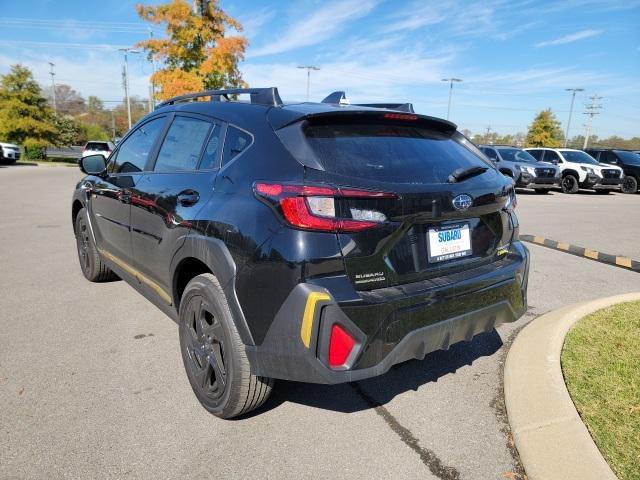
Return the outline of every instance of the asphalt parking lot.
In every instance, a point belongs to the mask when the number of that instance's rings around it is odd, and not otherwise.
[[[176,325],[125,283],[92,284],[84,280],[78,265],[70,218],[70,194],[81,173],[73,167],[0,167],[0,443],[0,478],[199,478],[215,475],[221,478],[392,478],[489,479],[523,478],[516,451],[512,448],[502,402],[502,363],[511,337],[535,316],[569,303],[625,292],[640,291],[640,274],[529,244],[532,261],[529,286],[529,313],[517,322],[425,358],[400,365],[384,376],[350,385],[326,386],[281,382],[265,406],[250,417],[232,421],[220,421],[200,407],[189,386],[180,358]],[[564,195],[556,193],[546,196],[520,194],[518,209],[522,233],[536,234],[638,259],[640,195]]]

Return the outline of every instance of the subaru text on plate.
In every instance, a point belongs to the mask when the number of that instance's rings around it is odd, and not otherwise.
[[[332,384],[358,380],[382,374],[401,361],[424,358],[427,354],[519,318],[525,312],[529,253],[519,241],[513,185],[450,122],[414,113],[411,104],[346,105],[343,92],[335,92],[320,103],[283,104],[276,88],[205,91],[168,100],[141,121],[121,141],[107,161],[102,155],[84,156],[79,165],[87,176],[78,183],[73,198],[72,215],[82,273],[92,282],[121,277],[178,323],[180,346],[187,375],[196,397],[209,412],[224,418],[239,416],[261,405],[270,394],[274,379]],[[232,99],[248,93],[249,103]]]

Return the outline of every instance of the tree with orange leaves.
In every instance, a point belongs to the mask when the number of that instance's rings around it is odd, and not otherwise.
[[[238,63],[244,59],[244,53],[248,43],[246,38],[240,35],[226,36],[225,32],[230,29],[240,32],[242,27],[238,22],[226,14],[218,5],[218,0],[193,0],[193,6],[186,0],[172,0],[167,3],[151,6],[140,4],[136,5],[136,11],[143,20],[158,25],[163,23],[168,37],[164,39],[153,38],[136,43],[136,47],[145,49],[149,56],[163,63],[163,67],[152,76],[152,82],[160,88],[156,96],[160,101],[181,94],[208,89],[215,89],[247,86],[238,69]]]

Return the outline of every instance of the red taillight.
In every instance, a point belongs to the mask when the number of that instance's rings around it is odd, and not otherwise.
[[[387,198],[398,198],[394,193],[364,190],[360,189],[345,189],[323,186],[279,184],[258,182],[254,186],[254,190],[257,195],[270,200],[275,204],[279,206],[285,219],[294,227],[310,230],[333,232],[356,232],[379,226],[381,222],[377,221],[348,218],[340,218],[335,216],[335,198],[368,198],[372,199]]]
[[[345,364],[355,345],[355,340],[349,333],[338,324],[334,324],[331,329],[331,332],[329,344],[328,358],[330,367],[334,368],[342,366]]]

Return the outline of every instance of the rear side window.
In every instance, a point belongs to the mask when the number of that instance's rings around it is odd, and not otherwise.
[[[220,137],[221,133],[221,126],[218,124],[214,124],[213,129],[207,142],[199,168],[199,170],[209,170],[217,167],[218,156],[221,145]]]
[[[543,151],[541,150],[528,150],[528,153],[532,155],[537,161],[541,161],[543,155]]]
[[[159,172],[166,172],[195,170],[205,141],[212,123],[206,121],[189,117],[176,117],[170,127],[160,149],[155,166],[154,171]]]
[[[547,162],[551,162],[560,160],[560,158],[558,154],[554,151],[550,150],[546,150],[544,154],[544,161]]]
[[[223,165],[228,163],[250,146],[253,140],[250,134],[230,125],[227,129],[224,148]]]
[[[346,176],[355,176],[372,180],[402,183],[446,183],[449,175],[458,168],[467,168],[473,166],[488,167],[488,162],[447,134],[418,127],[392,124],[374,124],[328,124],[306,126],[305,133],[309,144],[327,171]]]
[[[492,149],[484,147],[480,149],[483,150],[481,151],[491,159],[493,160],[497,160],[498,158],[496,152]]]

